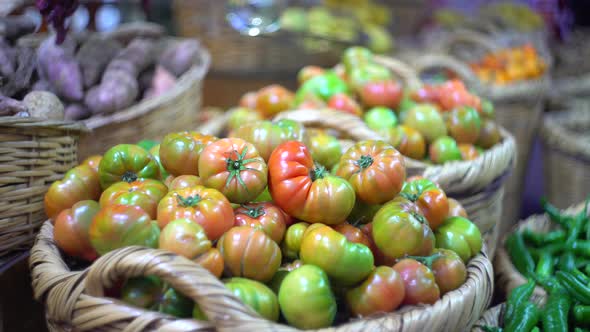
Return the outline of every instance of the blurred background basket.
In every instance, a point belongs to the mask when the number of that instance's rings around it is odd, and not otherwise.
[[[40,120],[32,118],[8,117],[0,117],[0,263],[9,255],[17,251],[29,249],[42,222],[46,220],[43,201],[45,193],[53,181],[61,180],[64,174],[78,163],[77,154],[79,137],[84,130],[84,126],[78,123],[58,121]]]

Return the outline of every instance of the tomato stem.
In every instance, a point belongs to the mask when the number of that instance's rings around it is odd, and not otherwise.
[[[130,183],[136,181],[138,178],[137,174],[133,172],[129,171],[127,171],[121,176],[121,180],[125,182]]]
[[[432,264],[437,260],[444,256],[440,253],[435,253],[429,256],[414,256],[408,255],[403,258],[406,258],[413,259],[423,264],[429,268],[429,269],[432,268]]]
[[[263,206],[257,206],[253,207],[244,205],[241,206],[246,209],[248,210],[243,213],[245,214],[252,218],[257,218],[264,215],[265,213]]]
[[[185,198],[178,194],[176,194],[176,199],[178,203],[181,207],[192,207],[198,204],[202,199],[199,195],[191,196],[189,196]]]
[[[355,163],[360,169],[359,172],[371,166],[374,160],[370,155],[364,155],[359,158],[361,159],[356,160]]]
[[[310,176],[313,182],[314,181],[318,179],[323,179],[326,175],[328,173],[325,167],[324,166],[317,163],[315,164],[315,168],[310,171]]]
[[[422,224],[428,223],[425,217],[420,213],[414,212],[410,212],[411,215],[415,218]]]
[[[248,147],[245,146],[241,154],[236,150],[232,151],[237,155],[235,159],[231,157],[226,159],[227,169],[230,174],[226,181],[225,186],[228,187],[231,181],[235,178],[237,179],[239,184],[248,192],[248,189],[240,174],[244,170],[256,170],[253,168],[249,168],[244,165],[258,160],[256,158],[244,159],[247,152]]]

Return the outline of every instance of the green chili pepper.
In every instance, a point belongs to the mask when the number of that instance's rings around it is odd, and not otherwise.
[[[548,202],[545,198],[541,198],[541,205],[552,221],[560,225],[566,229],[569,229],[571,221],[567,219],[572,219],[568,216],[561,213],[563,212]]]
[[[544,312],[541,319],[544,331],[561,332],[567,332],[569,327],[568,322],[568,316],[571,305],[571,299],[565,289],[561,286],[556,286],[551,289],[546,303],[544,308]]]
[[[557,230],[546,233],[538,233],[533,231],[529,229],[524,229],[522,232],[524,241],[528,243],[537,247],[543,247],[552,244],[557,243],[564,242],[566,238],[566,232],[563,230]]]
[[[577,327],[574,329],[574,332],[589,332],[589,330]]]
[[[538,276],[543,277],[547,277],[552,275],[553,273],[553,257],[551,253],[549,252],[541,252],[541,254],[536,267],[535,274]]]
[[[540,332],[540,329],[536,326],[534,327],[533,328],[530,332]]]
[[[580,269],[584,268],[590,264],[590,260],[586,258],[580,257],[576,257],[575,262],[577,268]]]
[[[540,317],[540,311],[537,305],[527,300],[525,303],[515,310],[513,318],[507,321],[505,325],[504,332],[514,332],[531,331],[535,326],[538,322]]]
[[[590,241],[588,240],[577,240],[567,244],[567,249],[573,250],[576,255],[587,257],[590,257]]]
[[[587,283],[584,283],[577,278],[574,274],[568,272],[562,271],[557,271],[556,275],[558,279],[572,297],[579,301],[583,304],[590,304],[590,289],[587,285]]]
[[[586,265],[584,269],[584,273],[588,276],[590,276],[590,264],[589,264],[587,265]]]
[[[528,282],[513,289],[510,294],[507,300],[506,306],[505,317],[505,321],[513,321],[516,310],[520,307],[525,303],[526,303],[533,293],[534,289],[536,285],[534,279],[529,279]]]
[[[576,269],[575,258],[575,257],[574,253],[570,251],[565,251],[560,257],[560,259],[557,266],[558,269],[564,271],[569,271],[573,269]]]
[[[585,226],[586,222],[586,220],[585,216],[580,213],[574,217],[570,228],[567,236],[566,243],[570,244],[577,240]]]
[[[530,276],[535,269],[535,263],[529,251],[526,247],[521,232],[515,232],[510,235],[506,241],[506,247],[513,263],[519,272],[526,276]]]
[[[575,305],[573,309],[573,314],[574,322],[578,325],[586,326],[590,326],[590,306],[582,305]]]

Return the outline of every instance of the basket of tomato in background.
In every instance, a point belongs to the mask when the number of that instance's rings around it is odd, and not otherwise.
[[[275,145],[267,156],[264,147],[239,137],[221,138],[198,131],[171,133],[149,151],[140,145],[120,144],[72,169],[67,186],[58,182],[47,192],[45,205],[48,216],[29,259],[36,298],[46,306],[48,325],[55,330],[74,329],[139,330],[160,328],[175,331],[210,329],[235,331],[247,329],[272,330],[317,329],[327,327],[357,331],[397,330],[402,331],[433,329],[456,331],[470,328],[490,303],[493,286],[492,269],[479,228],[466,217],[463,208],[447,209],[442,216],[433,214],[427,201],[420,201],[418,192],[426,187],[432,195],[444,196],[444,192],[432,181],[422,178],[408,178],[403,155],[382,139],[354,142],[346,153],[337,158],[339,177],[316,161],[307,143],[301,141],[308,129],[296,121],[285,119],[269,124],[267,140]],[[366,203],[376,210],[358,210]],[[354,212],[372,219],[353,217]]]

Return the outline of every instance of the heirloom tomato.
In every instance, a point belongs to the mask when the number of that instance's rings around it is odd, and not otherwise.
[[[425,244],[429,239],[425,236],[429,233],[423,228],[428,227],[428,223],[422,215],[417,205],[410,201],[399,196],[387,203],[378,211],[373,220],[372,225],[372,237],[377,247],[387,256],[394,259],[400,258],[406,255],[419,255],[423,250]]]
[[[392,80],[382,80],[384,81],[373,82],[369,82],[362,86],[360,92],[360,98],[363,104],[367,107],[373,107],[380,106],[392,108],[397,108],[402,98],[402,88],[400,84]]]
[[[106,189],[111,185],[117,182],[123,181],[128,182],[132,182],[140,178],[160,179],[160,172],[158,163],[150,153],[137,145],[125,144],[120,144],[111,148],[104,154],[99,166],[99,176],[102,189]]]
[[[428,104],[418,104],[409,110],[404,120],[404,125],[415,129],[420,132],[425,139],[427,143],[433,142],[439,137],[447,135],[447,129],[442,116],[434,105]]]
[[[193,261],[200,265],[207,270],[217,278],[221,277],[224,268],[224,264],[223,257],[220,252],[217,248],[211,248],[195,258]]]
[[[300,247],[301,249],[301,243],[303,239],[305,232],[309,226],[309,224],[304,222],[300,222],[292,225],[287,228],[284,238],[281,244],[282,253],[284,257],[291,259],[295,259],[299,257]]]
[[[266,319],[273,321],[278,321],[279,315],[279,305],[277,295],[267,286],[257,281],[251,280],[244,278],[234,277],[224,281],[226,289],[227,288],[244,303]]]
[[[46,215],[53,220],[61,211],[72,207],[76,203],[83,200],[98,200],[101,194],[101,188],[98,174],[89,165],[80,165],[71,169],[65,174],[63,179],[53,182],[44,197],[44,206]]]
[[[159,144],[157,141],[149,139],[145,139],[138,142],[137,141],[137,145],[141,147],[145,150],[148,151],[154,147],[155,146]]]
[[[455,140],[448,136],[442,136],[437,139],[430,145],[429,150],[429,156],[431,161],[437,164],[442,164],[446,162],[451,161],[461,160],[462,158],[461,152]]]
[[[371,51],[367,48],[359,46],[354,46],[346,49],[342,56],[342,61],[346,70],[350,71],[353,69],[367,64],[373,62],[373,55]]]
[[[472,160],[476,159],[479,155],[480,154],[476,147],[474,145],[470,144],[459,144],[458,147],[461,154],[462,161],[463,160]]]
[[[482,122],[480,131],[479,136],[475,144],[485,149],[489,149],[496,144],[501,140],[501,133],[499,128],[497,124],[492,120],[484,119]]]
[[[360,106],[353,98],[348,95],[344,93],[338,93],[333,95],[329,98],[327,106],[332,109],[340,111],[351,114],[357,116],[361,116],[363,112]]]
[[[212,248],[212,242],[208,239],[202,226],[187,219],[178,219],[170,222],[162,229],[159,238],[159,248],[162,249],[167,250],[190,259],[194,259],[195,258]]]
[[[332,71],[327,71],[322,74],[315,76],[304,82],[297,91],[295,97],[295,107],[309,98],[318,98],[325,102],[329,100],[334,95],[340,93],[348,93],[348,87],[346,83]]]
[[[234,224],[236,226],[248,226],[262,230],[278,244],[280,244],[286,231],[287,224],[285,219],[285,213],[280,208],[269,202],[265,202],[263,203],[253,203],[239,207],[234,211],[235,215]]]
[[[198,169],[199,175],[205,186],[218,190],[226,196],[230,202],[239,204],[248,202],[255,199],[267,187],[267,176],[268,172],[266,163],[253,145],[242,139],[238,138],[223,138],[206,146],[201,153],[198,165]]]
[[[446,119],[446,123],[450,136],[454,138],[458,144],[463,143],[474,144],[479,136],[481,125],[481,121],[479,113],[474,108],[465,106],[453,109],[452,111],[445,114]]]
[[[253,202],[270,202],[272,201],[272,197],[271,197],[267,186],[263,191]]]
[[[348,72],[348,81],[353,90],[359,93],[361,92],[364,86],[372,82],[378,82],[387,81],[392,79],[392,75],[390,71],[385,67],[379,64],[375,63],[369,63],[361,67],[356,67]]]
[[[264,117],[270,118],[281,112],[289,109],[292,105],[294,97],[293,93],[282,86],[273,84],[259,90],[257,94],[256,109],[260,111]]]
[[[382,204],[392,199],[400,192],[406,177],[406,172],[403,157],[393,146],[383,141],[378,141],[369,140],[359,142],[347,150],[347,152],[341,157],[338,169],[336,175],[345,179],[351,184],[355,191],[357,199],[369,204]]]
[[[174,289],[168,286],[158,278],[153,275],[148,277],[140,277],[128,279],[125,283],[122,290],[122,300],[133,305],[167,314],[181,318],[188,318],[192,316],[193,306],[193,301],[189,298],[181,294]]]
[[[160,173],[160,179],[163,181],[170,175],[163,166],[161,162],[159,151],[160,151],[160,144],[156,144],[158,145],[153,146],[149,151],[155,159],[159,167]]]
[[[451,250],[438,248],[434,250],[434,255],[439,255],[439,257],[432,262],[431,269],[434,274],[436,282],[442,295],[448,292],[456,289],[463,285],[467,277],[467,273],[465,264],[455,252]]]
[[[313,160],[327,168],[331,169],[340,160],[342,153],[342,148],[339,140],[335,137],[324,132],[320,132],[316,133],[312,133],[306,136],[305,143],[311,153]]]
[[[208,238],[212,241],[219,239],[219,237],[233,226],[234,214],[231,204],[223,194],[217,190],[200,186],[196,186],[190,188],[180,189],[169,192],[158,204],[157,218],[160,228],[164,228],[169,222],[177,219],[186,218],[202,226]]]
[[[479,228],[468,219],[461,217],[451,217],[446,219],[442,225],[435,231],[436,240],[436,244],[438,248],[450,249],[458,254],[465,263],[482,249],[482,237]]]
[[[82,165],[87,165],[89,166],[98,174],[99,165],[101,160],[102,160],[102,156],[100,155],[94,155],[85,159],[81,164]]]
[[[391,266],[396,263],[396,259],[386,256],[377,246],[374,241],[372,231],[373,227],[373,223],[363,224],[360,229],[366,235],[369,240],[369,247],[374,257],[375,265],[380,266],[384,265]]]
[[[311,264],[321,268],[338,284],[344,286],[350,286],[355,284],[366,278],[373,268],[374,258],[369,248],[365,245],[347,241],[346,237],[329,227],[324,225],[311,230],[308,228],[303,237],[300,250],[300,257],[304,264]]]
[[[121,205],[109,205],[101,208],[94,218],[90,226],[89,233],[89,238],[94,249],[101,255],[103,255],[110,251],[123,247],[137,245],[153,248],[157,248],[160,231],[156,222],[151,219],[147,212],[137,206]]]
[[[254,146],[262,158],[266,161],[268,161],[271,154],[276,147],[282,143],[287,141],[296,140],[298,141],[303,140],[304,128],[302,125],[295,121],[287,119],[283,119],[275,122],[267,121],[261,121],[240,126],[237,130],[232,133],[230,137],[235,137],[240,138],[254,145]]]
[[[456,216],[461,217],[468,218],[467,212],[466,211],[462,205],[456,200],[452,198],[448,198],[449,208],[449,212],[447,216],[447,217],[451,217]]]
[[[306,81],[314,77],[322,74],[325,72],[323,68],[317,66],[307,65],[309,66],[305,66],[298,71],[297,78],[298,84],[302,84]]]
[[[243,277],[263,282],[270,281],[280,266],[282,258],[281,250],[277,244],[270,237],[260,230],[245,226],[233,227],[223,235],[216,244],[223,257],[225,266],[225,275],[232,277]]]
[[[401,276],[404,283],[405,293],[403,303],[408,305],[427,304],[434,304],[440,297],[440,290],[435,280],[435,277],[432,271],[425,265],[413,259],[405,258],[396,263],[393,267]]]
[[[411,201],[416,203],[422,214],[428,222],[432,230],[436,230],[443,222],[447,216],[449,211],[449,206],[446,194],[433,182],[427,179],[419,179],[405,183],[400,195]]]
[[[257,110],[243,107],[239,107],[228,110],[229,116],[227,123],[227,127],[228,131],[233,131],[237,129],[241,126],[245,124],[259,121],[264,119],[263,117]]]
[[[404,125],[400,125],[390,129],[386,129],[382,131],[388,142],[392,144],[403,155],[413,159],[420,160],[424,159],[426,152],[426,143],[421,133],[413,128]]]
[[[334,321],[337,310],[337,305],[336,300],[332,291],[328,277],[322,269],[313,265],[303,265],[287,274],[281,282],[278,294],[278,298],[281,311],[287,322],[294,327],[301,329],[316,329],[331,326]]]
[[[382,206],[381,204],[372,205],[365,203],[360,200],[356,200],[355,205],[353,209],[349,215],[347,219],[351,223],[356,225],[361,224],[366,224],[371,222],[377,212]]]
[[[362,232],[360,228],[354,226],[346,222],[333,226],[332,228],[339,233],[345,236],[348,241],[354,243],[362,244],[370,248],[371,243],[369,239],[366,234]]]
[[[117,182],[108,187],[102,194],[100,198],[100,203],[101,207],[118,204],[121,205],[134,205],[140,207],[149,214],[151,218],[155,220],[157,216],[157,207],[160,200],[165,196],[169,189],[160,181],[151,179],[139,179],[132,182]]]
[[[389,266],[379,266],[372,271],[363,283],[358,286],[347,291],[346,296],[347,303],[352,313],[356,316],[362,317],[378,313],[384,313],[393,311],[400,306],[405,296],[405,288],[404,283],[399,273]]]
[[[215,136],[207,135],[192,131],[179,132],[171,133],[165,136],[160,146],[160,159],[165,169],[171,174],[175,176],[186,175],[198,175],[198,163],[201,152],[209,144],[217,140]]]
[[[239,101],[239,106],[242,107],[252,109],[256,109],[257,97],[258,93],[255,91],[249,91],[251,92],[247,92],[243,95],[242,96]]]
[[[181,176],[174,177],[170,182],[168,186],[169,191],[175,190],[194,187],[196,186],[203,185],[203,182],[200,177],[193,175],[179,175]]]
[[[100,209],[99,205],[96,201],[90,200],[84,200],[74,204],[70,209],[63,210],[55,219],[54,236],[55,241],[58,247],[63,250],[66,254],[89,261],[96,259],[98,255],[96,251],[92,246],[89,239],[89,229],[93,219]]]
[[[344,221],[354,206],[355,200],[354,188],[344,179],[331,175],[323,166],[314,164],[310,151],[303,143],[296,141],[289,141],[278,146],[273,152],[269,160],[269,190],[274,202],[288,214],[300,220],[313,223],[337,224]]]
[[[378,131],[394,128],[398,122],[397,117],[391,108],[384,107],[379,106],[371,108],[368,112],[366,112],[363,118],[368,127],[373,130]]]

